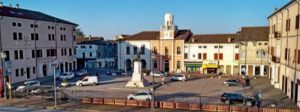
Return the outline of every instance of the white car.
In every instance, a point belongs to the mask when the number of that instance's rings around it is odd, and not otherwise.
[[[182,74],[177,74],[171,78],[171,80],[176,81],[186,81],[186,76]]]
[[[127,96],[127,99],[132,100],[141,100],[148,101],[152,100],[152,95],[150,91],[139,91],[139,92],[131,94]]]
[[[62,73],[59,77],[61,80],[70,79],[74,78],[75,76],[73,72],[65,72],[67,73]]]
[[[161,72],[157,71],[151,71],[150,74],[150,76],[158,77],[162,77],[166,75],[165,74]]]
[[[76,82],[76,86],[93,85],[95,85],[93,86],[97,85],[98,81],[98,77],[96,76],[87,76],[85,77],[81,80],[79,80]]]
[[[35,80],[31,81],[28,81],[24,82],[24,84],[17,87],[16,91],[21,92],[23,92],[27,90],[28,89],[30,91],[35,89],[39,87],[40,87],[40,82],[38,81],[33,81]]]
[[[80,76],[86,75],[87,74],[87,70],[81,70],[76,72],[75,71],[75,75]]]

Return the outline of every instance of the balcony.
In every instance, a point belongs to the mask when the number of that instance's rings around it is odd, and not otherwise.
[[[280,63],[280,58],[275,56],[272,56],[272,62],[276,63]]]

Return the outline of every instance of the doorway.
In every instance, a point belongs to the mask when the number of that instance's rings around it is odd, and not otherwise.
[[[165,72],[169,72],[169,60],[165,60]]]
[[[47,65],[45,65],[47,64],[43,65],[42,69],[43,75],[43,76],[47,76]]]
[[[295,96],[294,101],[296,105],[298,102],[298,84],[295,84]]]

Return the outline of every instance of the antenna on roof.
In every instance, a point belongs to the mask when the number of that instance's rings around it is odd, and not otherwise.
[[[16,8],[19,8],[19,4],[16,4]]]
[[[274,11],[277,11],[279,9],[276,7],[275,6]]]

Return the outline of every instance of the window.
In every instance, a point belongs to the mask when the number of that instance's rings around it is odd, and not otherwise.
[[[216,53],[214,53],[214,59],[217,60],[218,58],[218,54]]]
[[[188,58],[188,54],[186,53],[184,53],[184,59],[187,59]]]
[[[195,54],[193,54],[193,58],[195,58]]]
[[[16,26],[16,23],[14,22],[13,21],[12,26]]]
[[[36,55],[35,52],[36,54],[35,50],[32,50],[32,58],[35,58],[36,56]]]
[[[61,41],[65,40],[63,39],[63,35],[60,35],[61,39]]]
[[[299,18],[300,20],[299,15],[296,16],[295,29],[299,29]]]
[[[283,59],[287,60],[288,56],[288,48],[285,48],[285,58]]]
[[[203,46],[203,48],[207,48],[207,46]]]
[[[19,56],[18,55],[18,51],[16,49],[14,52],[14,58],[17,60]]]
[[[180,47],[177,47],[177,54],[181,54],[181,50]]]
[[[36,50],[36,58],[40,58],[44,56],[43,55],[42,50]]]
[[[35,33],[35,40],[39,40],[39,36],[38,33]]]
[[[17,34],[16,32],[13,32],[13,40],[17,40],[18,39]]]
[[[19,36],[19,40],[23,40],[22,33],[19,33],[18,36]]]
[[[219,55],[219,60],[223,60],[223,54],[221,52]]]
[[[81,46],[79,47],[81,48],[85,48],[85,46],[83,45]]]
[[[137,54],[138,50],[137,52],[137,48],[138,47],[134,46],[134,54]]]
[[[262,43],[258,43],[258,45],[262,45]]]
[[[21,23],[18,23],[18,27],[21,27],[22,26]]]
[[[223,48],[223,46],[219,46],[219,48]]]
[[[290,31],[290,19],[287,19],[286,22],[286,31]]]
[[[130,47],[128,45],[126,48],[126,54],[130,54]]]
[[[235,55],[235,60],[239,60],[239,54],[237,52]]]
[[[177,69],[180,69],[181,67],[180,61],[177,61]]]
[[[19,52],[20,55],[20,59],[23,59],[23,51],[21,49]]]
[[[88,53],[90,54],[90,57],[92,57],[92,52]]]
[[[19,77],[19,69],[15,69],[16,78],[17,77]]]
[[[184,46],[184,48],[188,48],[188,46]]]
[[[299,65],[300,63],[300,50],[298,50],[298,52],[297,59],[298,57],[297,62]]]
[[[268,45],[268,43],[264,43],[264,45]]]
[[[35,26],[32,24],[30,24],[30,27],[33,28]]]
[[[153,63],[153,67],[155,68],[159,67],[156,65],[158,65],[156,60],[154,60]]]
[[[69,48],[69,56],[72,56],[72,50],[73,49]]]
[[[141,54],[145,54],[145,45],[142,45],[141,48]]]
[[[157,48],[155,46],[153,49],[153,53],[157,54]]]
[[[35,40],[34,33],[31,33],[31,40]]]
[[[198,48],[202,48],[202,46],[198,46]]]
[[[32,72],[34,75],[36,73],[36,69],[37,68],[33,67]]]
[[[51,41],[52,39],[52,38],[51,34],[48,34],[48,40]]]
[[[89,47],[90,48],[92,48],[91,44]]]
[[[218,48],[218,46],[214,46],[214,48]]]
[[[21,76],[24,76],[24,69],[22,68],[21,67],[20,72]]]
[[[235,48],[239,48],[238,44],[237,46],[236,44]]]
[[[198,54],[198,59],[201,59],[201,55],[203,54],[199,53]]]
[[[34,28],[38,28],[38,25],[37,24],[33,25],[36,27]]]
[[[165,47],[165,56],[168,56],[168,49],[169,48]]]
[[[203,53],[203,60],[206,60],[207,58],[207,54],[205,53]]]

